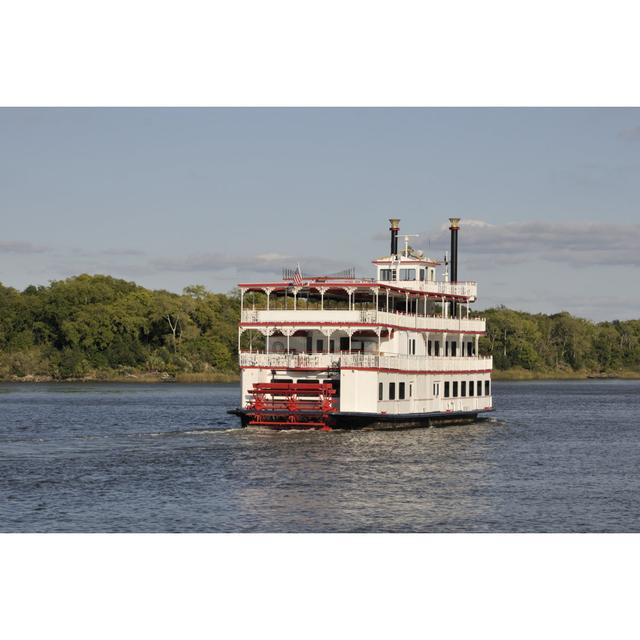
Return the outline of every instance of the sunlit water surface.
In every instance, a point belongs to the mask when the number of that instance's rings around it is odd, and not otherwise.
[[[85,532],[387,532],[640,531],[640,382],[628,381],[493,383],[496,411],[490,420],[467,426],[394,432],[275,432],[238,429],[237,419],[225,413],[238,402],[237,385],[122,385],[118,384],[0,385],[0,532],[80,531]]]

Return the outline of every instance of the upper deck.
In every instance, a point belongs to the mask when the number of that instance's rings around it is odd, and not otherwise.
[[[375,278],[357,278],[353,269],[329,276],[305,276],[300,268],[284,270],[282,282],[273,281],[239,284],[241,299],[241,329],[264,326],[309,328],[327,326],[362,327],[473,334],[482,334],[485,330],[485,319],[470,317],[470,305],[477,299],[477,282],[457,280],[457,241],[458,219],[451,219],[452,243],[452,258],[441,263],[428,257],[422,252],[409,246],[409,236],[405,236],[405,245],[402,251],[398,250],[398,219],[391,219],[391,251],[388,255],[372,260],[376,270]],[[439,280],[436,268],[443,264],[444,268]],[[453,278],[449,278],[449,264]]]
[[[249,292],[260,292],[266,294],[268,299],[273,292],[289,291],[294,299],[307,292],[314,297],[319,296],[323,298],[327,292],[338,292],[355,293],[376,292],[380,295],[392,294],[401,294],[413,297],[427,297],[439,300],[456,300],[468,302],[473,302],[477,297],[477,283],[472,281],[459,282],[435,281],[393,281],[370,279],[349,279],[333,280],[329,278],[315,277],[304,279],[303,284],[297,286],[288,281],[255,283],[242,283],[238,285],[242,295]]]

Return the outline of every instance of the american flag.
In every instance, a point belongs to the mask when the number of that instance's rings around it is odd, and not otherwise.
[[[293,282],[294,286],[299,287],[303,285],[303,282],[301,269],[299,263],[296,270],[293,275]]]

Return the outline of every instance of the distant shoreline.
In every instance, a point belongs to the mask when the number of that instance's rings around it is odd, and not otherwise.
[[[48,376],[42,376],[30,375],[21,377],[15,376],[0,378],[0,383],[40,384],[93,383],[168,384],[172,383],[187,384],[228,384],[241,382],[239,374],[214,373],[178,373],[173,375],[165,373],[144,373],[126,374],[98,374],[74,378],[59,379]],[[614,372],[570,371],[533,371],[522,369],[509,369],[505,370],[494,370],[491,377],[495,381],[519,381],[608,379],[615,380],[640,380],[640,371],[624,370]]]
[[[612,372],[595,372],[586,370],[572,371],[559,370],[543,371],[535,371],[513,368],[515,369],[497,370],[492,371],[492,379],[495,381],[529,381],[550,380],[580,380],[595,379],[602,380],[606,379],[625,380],[633,380],[640,379],[640,371],[630,370],[623,370]]]
[[[240,383],[240,376],[236,374],[212,373],[178,373],[173,375],[157,373],[139,373],[137,374],[123,374],[92,375],[74,378],[61,379],[48,376],[29,375],[22,377],[15,376],[0,378],[0,383],[40,384],[91,383],[127,383],[162,384],[179,383],[183,384],[222,383]]]

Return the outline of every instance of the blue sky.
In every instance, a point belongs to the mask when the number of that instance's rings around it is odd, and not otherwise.
[[[416,244],[438,258],[447,247],[446,219],[461,216],[460,277],[479,281],[479,307],[501,304],[530,311],[568,311],[596,320],[640,317],[640,109],[90,109],[0,109],[0,282],[19,288],[81,273],[107,273],[153,287],[179,291],[188,284],[201,283],[216,291],[229,291],[236,282],[278,278],[282,267],[300,262],[306,271],[333,271],[355,265],[361,275],[370,275],[369,260],[387,251],[387,218],[401,217],[401,232],[421,234]]]

